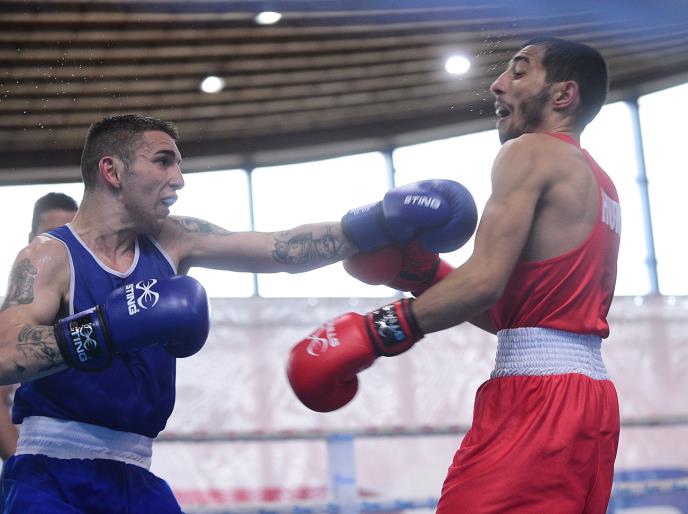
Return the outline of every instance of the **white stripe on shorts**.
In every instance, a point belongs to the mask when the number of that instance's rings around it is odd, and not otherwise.
[[[490,378],[525,375],[529,376],[580,373],[596,380],[604,380],[609,379],[601,354],[601,339],[598,335],[580,334],[545,328],[517,328],[501,330],[497,333],[498,343],[495,366]]]
[[[40,416],[32,416],[24,419],[19,428],[19,437],[16,454],[40,454],[50,457],[62,459],[109,459],[150,469],[153,439],[138,434],[118,431],[95,425],[73,421]]]

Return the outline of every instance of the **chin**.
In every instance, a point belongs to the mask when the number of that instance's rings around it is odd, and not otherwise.
[[[503,145],[510,140],[513,139],[519,136],[507,131],[498,131],[500,143]]]
[[[498,130],[498,133],[501,144],[503,144],[513,139],[515,139],[525,134],[527,131],[522,129],[518,129],[510,128],[511,129]]]
[[[150,224],[151,233],[159,233],[162,228],[167,218],[167,216],[161,218],[157,218],[154,222]]]

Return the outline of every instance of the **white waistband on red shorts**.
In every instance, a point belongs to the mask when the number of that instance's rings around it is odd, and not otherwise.
[[[494,371],[491,374],[491,378],[524,375],[532,376],[577,373],[583,374],[595,380],[605,380],[609,377],[601,355],[601,339],[598,335],[580,334],[545,328],[517,328],[501,330],[497,333],[498,344]]]
[[[32,416],[24,419],[20,426],[16,454],[38,454],[61,459],[106,459],[118,461],[149,469],[151,464],[153,439],[139,434],[119,431],[96,425],[73,421],[39,416]]]

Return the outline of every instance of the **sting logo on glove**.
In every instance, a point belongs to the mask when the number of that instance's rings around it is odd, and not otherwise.
[[[101,322],[97,306],[70,319],[64,326],[65,330],[56,332],[56,338],[61,351],[66,361],[70,366],[75,367],[82,365],[95,370],[102,369],[110,363],[111,357],[107,347],[108,345],[98,327]]]
[[[437,198],[425,195],[408,195],[404,198],[403,205],[415,205],[423,207],[427,207],[436,210],[440,208],[442,204],[441,200]]]
[[[84,318],[73,320],[69,323],[69,331],[72,338],[72,343],[76,354],[80,362],[85,362],[93,358],[92,354],[100,355],[97,341],[91,337],[94,331],[93,325],[88,317],[85,317],[86,321],[84,323]]]
[[[141,281],[134,286],[134,284],[129,284],[125,285],[125,290],[126,302],[129,315],[133,315],[141,311],[139,308],[146,309],[154,307],[158,302],[160,294],[150,289],[157,283],[157,279],[151,279],[145,282]],[[135,288],[142,291],[139,297],[135,299]]]

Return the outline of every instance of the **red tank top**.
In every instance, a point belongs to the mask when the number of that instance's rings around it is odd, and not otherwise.
[[[597,334],[604,338],[608,336],[609,330],[606,318],[614,293],[621,228],[621,218],[618,197],[614,184],[608,176],[585,150],[581,150],[589,163],[600,189],[600,203],[597,219],[588,237],[577,247],[561,255],[538,262],[519,261],[513,270],[502,297],[488,312],[498,330],[525,327],[543,327],[584,334]],[[573,139],[563,134],[550,134],[580,148]]]

